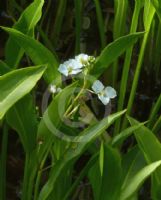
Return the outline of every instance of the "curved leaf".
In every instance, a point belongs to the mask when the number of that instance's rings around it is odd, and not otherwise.
[[[36,145],[36,138],[38,122],[37,120],[36,109],[33,103],[33,98],[31,95],[27,95],[19,101],[8,111],[6,115],[7,121],[12,128],[18,132],[16,133],[18,133],[22,143],[25,150],[25,152],[32,152]]]
[[[161,165],[161,161],[159,161],[152,163],[145,167],[137,173],[124,189],[123,189],[121,193],[120,200],[126,200],[134,194],[135,194],[135,193],[139,188],[145,180],[148,177]]]
[[[61,82],[61,76],[57,69],[58,67],[58,62],[55,56],[46,48],[40,43],[34,39],[12,28],[8,28],[2,27],[5,31],[9,33],[19,46],[22,47],[34,63],[36,65],[47,65],[47,69],[45,72],[45,79],[46,79],[48,83],[51,83],[54,79],[59,85]]]
[[[42,66],[37,66],[39,67],[32,67],[16,70],[15,70],[4,75],[0,77],[0,94],[1,92],[0,99],[0,119],[2,119],[5,114],[8,110],[10,108],[20,99],[32,90],[32,89],[43,74],[46,68]]]
[[[99,57],[97,59],[92,71],[92,74],[98,77],[107,69],[112,62],[130,47],[136,42],[139,37],[143,36],[144,33],[142,32],[137,32],[139,33],[135,33],[124,36],[117,39],[113,42],[108,45],[104,49],[101,53]]]
[[[70,147],[64,155],[55,165],[51,170],[49,179],[48,180],[48,181],[42,189],[39,196],[38,200],[46,200],[52,191],[56,182],[56,181],[63,170],[67,165],[73,161],[87,149],[88,145],[92,142],[98,137],[117,119],[122,115],[126,112],[125,111],[121,111],[121,112],[116,113],[109,116],[102,120],[103,121],[98,122],[94,125],[84,130],[82,134],[80,134],[86,137],[86,142],[82,139],[85,142],[78,142],[75,148]]]

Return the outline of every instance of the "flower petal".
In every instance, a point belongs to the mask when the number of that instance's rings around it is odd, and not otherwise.
[[[107,105],[109,102],[110,100],[111,99],[102,95],[98,94],[98,97],[104,105]]]
[[[93,91],[97,94],[101,92],[104,88],[104,85],[98,80],[97,80],[93,83],[92,87]]]
[[[116,90],[113,88],[109,86],[104,89],[104,90],[107,97],[111,98],[115,98],[117,95]]]
[[[83,67],[83,65],[74,59],[69,59],[69,60],[65,62],[67,66],[68,67],[74,69],[79,69]]]
[[[64,64],[60,64],[59,68],[58,69],[59,72],[66,76],[68,76],[68,70],[66,64],[65,66],[65,62]]]
[[[83,70],[81,69],[73,69],[71,75],[73,74],[74,75],[79,73]]]
[[[80,54],[76,56],[75,55],[76,62],[77,60],[80,64],[84,66],[84,65],[88,64],[90,56],[89,56],[86,54],[82,53]]]

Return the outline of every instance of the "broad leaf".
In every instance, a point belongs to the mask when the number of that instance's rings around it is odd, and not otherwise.
[[[130,197],[135,194],[135,193],[139,188],[145,180],[147,178],[161,165],[161,161],[159,161],[152,163],[145,167],[137,173],[124,189],[123,189],[121,193],[120,200],[126,200]]]
[[[77,83],[78,82],[75,82],[62,90],[59,94],[54,97],[52,101],[46,109],[43,115],[42,119],[39,124],[37,136],[37,140],[40,141],[42,141],[42,143],[39,150],[39,159],[43,158],[44,153],[49,149],[51,148],[51,144],[55,141],[56,150],[59,151],[59,145],[62,145],[59,143],[63,143],[63,137],[62,132],[64,132],[64,130],[62,130],[63,119],[63,115],[65,111],[67,105],[68,105],[70,98],[73,94],[75,90]],[[65,133],[67,134],[67,130]],[[56,151],[55,154],[57,155]],[[64,143],[63,146],[65,146]],[[66,147],[62,148],[65,149],[65,148]]]
[[[95,165],[91,168],[89,175],[92,186],[95,199],[96,200],[117,200],[120,192],[121,184],[121,160],[120,156],[116,150],[108,146],[105,146],[104,149],[104,160],[103,173],[102,177],[100,171],[99,166],[99,162],[97,161]]]
[[[159,141],[155,135],[147,128],[144,126],[142,126],[136,130],[135,131],[135,136],[141,151],[142,151],[145,157],[149,164],[150,163],[157,161],[161,159],[161,145]],[[130,117],[128,117],[129,122],[130,120],[131,125],[139,125],[140,123],[134,119]],[[160,173],[158,174],[161,178],[161,168],[160,168],[156,171]]]
[[[0,99],[0,119],[2,119],[5,114],[8,110],[10,108],[20,99],[32,90],[32,89],[43,74],[46,68],[42,66],[37,66],[39,67],[31,67],[18,70],[15,70],[4,75],[0,77],[0,94],[1,92]]]
[[[19,135],[20,138],[25,150],[25,152],[30,152],[35,148],[36,144],[36,140],[37,128],[38,124],[36,112],[36,107],[33,103],[33,97],[30,95],[26,95],[26,96],[16,103],[7,113],[6,118],[7,116],[7,121],[12,128],[16,130]]]
[[[37,200],[46,200],[52,191],[57,180],[59,176],[66,166],[72,162],[76,160],[76,158],[84,152],[91,143],[92,142],[98,137],[117,119],[123,114],[125,113],[125,111],[121,111],[121,112],[116,113],[107,117],[101,121],[96,123],[96,124],[88,128],[83,131],[81,141],[79,137],[74,140],[75,142],[78,141],[80,142],[76,143],[74,148],[71,146],[64,155],[55,165],[51,170],[50,176],[47,182],[40,192],[39,199]]]

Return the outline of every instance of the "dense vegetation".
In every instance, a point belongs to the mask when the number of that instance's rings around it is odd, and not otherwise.
[[[40,200],[132,200],[143,199],[161,200],[161,145],[160,141],[161,125],[161,95],[160,91],[161,85],[161,0],[111,0],[107,1],[103,0],[54,0],[7,0],[2,2],[1,17],[0,79],[0,120],[1,142],[0,165],[0,199]]]

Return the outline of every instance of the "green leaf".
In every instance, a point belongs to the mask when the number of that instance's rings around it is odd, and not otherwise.
[[[118,118],[123,114],[126,112],[124,111],[122,111],[111,115],[99,122],[98,122],[94,125],[84,130],[81,135],[82,136],[81,141],[79,137],[74,139],[75,147],[74,149],[72,146],[71,146],[64,155],[55,165],[51,170],[49,179],[48,180],[44,187],[42,189],[39,196],[38,200],[46,200],[52,191],[57,180],[61,173],[67,165],[76,160],[78,156],[82,154],[92,142],[98,137]],[[75,141],[79,141],[78,143]]]
[[[94,195],[94,200],[100,200],[99,197],[101,189],[101,183],[102,179],[100,171],[100,169],[98,161],[98,159],[93,165],[89,171],[88,176],[90,183],[92,187],[93,197]]]
[[[127,152],[124,156],[123,154],[122,163],[122,167],[123,171],[122,176],[122,187],[123,189],[127,187],[129,183],[138,172],[139,171],[144,167],[146,166],[146,162],[143,155],[142,156],[142,152],[139,150],[138,146],[133,147],[129,152]]]
[[[89,175],[90,181],[91,182],[95,199],[96,200],[117,200],[120,192],[121,184],[121,160],[120,156],[116,150],[109,146],[104,146],[104,161],[103,172],[103,176],[101,176],[99,165],[99,161],[97,161],[95,165],[91,168]]]
[[[1,60],[0,61],[0,76],[1,76],[10,71],[10,69],[6,63]]]
[[[63,139],[61,127],[63,123],[62,119],[67,105],[68,105],[70,98],[73,94],[75,90],[77,83],[78,82],[75,82],[62,90],[59,94],[55,96],[50,104],[47,108],[44,113],[41,121],[39,124],[37,136],[37,140],[40,141],[42,141],[42,143],[39,150],[39,159],[41,160],[43,157],[44,153],[48,151],[50,148],[53,142],[55,141],[56,144],[55,145],[58,152],[58,146],[61,145],[57,143],[62,143],[64,142]],[[65,149],[65,145],[63,143],[63,149]]]
[[[108,68],[111,63],[117,59],[117,57],[118,57],[136,42],[139,37],[143,36],[144,33],[142,32],[137,32],[139,33],[135,33],[124,36],[117,39],[113,42],[108,45],[105,48],[101,53],[99,57],[97,59],[92,71],[92,74],[98,77]]]
[[[36,109],[35,105],[33,103],[33,97],[30,95],[26,95],[26,96],[16,103],[7,113],[6,118],[7,116],[7,121],[12,128],[18,132],[16,133],[18,133],[25,150],[25,152],[32,152],[36,145],[36,138],[38,122],[37,120]]]
[[[143,21],[144,23],[145,31],[149,31],[150,27],[151,27],[151,23],[154,16],[155,10],[154,6],[152,4],[149,0],[145,0],[144,7],[144,12]]]
[[[25,34],[30,35],[32,34],[33,36],[33,31],[36,24],[37,24],[41,17],[42,11],[42,7],[44,3],[44,0],[35,0],[34,2],[27,7],[21,15],[18,21],[14,24],[13,28],[18,30]],[[15,42],[11,36],[10,36],[8,41],[7,42],[5,50],[6,59],[6,63],[11,67],[17,67],[21,58],[22,57],[24,52],[18,44],[17,46],[16,40]]]
[[[121,145],[124,141],[126,139],[133,134],[135,130],[136,130],[145,124],[146,123],[140,123],[140,124],[132,126],[124,130],[119,134],[113,138],[111,143],[113,146],[117,145],[121,143]]]
[[[138,143],[139,147],[143,154],[145,158],[148,163],[149,164],[153,162],[157,161],[161,159],[161,145],[159,141],[155,135],[154,136],[153,132],[144,126],[141,127],[135,131],[135,136]],[[159,167],[154,174],[153,179],[154,179],[155,185],[153,188],[155,190],[154,193],[155,193],[154,196],[157,195],[156,192],[161,198],[161,194],[159,194],[159,189],[161,185],[161,167]],[[135,125],[139,124],[139,122],[130,117],[128,117],[128,121],[129,120],[131,125]]]
[[[10,108],[20,99],[32,90],[32,89],[43,74],[46,68],[42,66],[37,66],[39,67],[31,67],[18,70],[15,70],[4,75],[0,77],[0,94],[1,92],[0,99],[0,119],[2,119],[5,114],[8,110]]]
[[[46,48],[40,43],[34,39],[12,28],[8,28],[2,27],[5,31],[9,33],[19,46],[22,47],[31,59],[35,65],[47,65],[47,69],[44,74],[45,78],[48,83],[51,83],[54,79],[56,83],[60,84],[61,82],[61,76],[57,69],[58,67],[58,62],[55,56]]]
[[[99,158],[99,162],[101,177],[103,175],[104,163],[104,146],[103,141],[101,144]]]
[[[161,161],[158,161],[148,165],[138,172],[128,184],[122,191],[121,193],[120,200],[126,200],[134,194],[135,194],[135,193],[139,188],[145,180],[147,178],[161,165]]]
[[[150,0],[153,5],[155,8],[160,21],[161,21],[161,1],[159,0]]]

